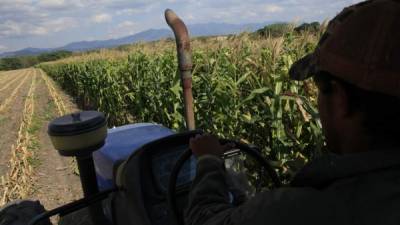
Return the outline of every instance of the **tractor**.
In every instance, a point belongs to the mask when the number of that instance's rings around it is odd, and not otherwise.
[[[187,131],[177,133],[170,129],[159,124],[151,123],[138,123],[107,129],[107,119],[103,113],[95,111],[83,111],[64,116],[54,120],[49,124],[48,133],[54,146],[63,157],[76,157],[84,198],[48,211],[42,210],[29,220],[29,225],[49,224],[49,218],[58,214],[61,219],[76,214],[71,224],[123,225],[184,225],[184,211],[187,201],[191,183],[196,176],[196,159],[189,148],[189,139],[203,132],[195,129],[192,90],[192,79],[191,75],[192,63],[190,41],[187,28],[181,19],[171,10],[167,9],[165,13],[166,21],[173,31],[176,39],[179,68],[183,90],[185,120]],[[233,188],[230,194],[232,204],[242,204],[244,201],[236,201],[239,195],[249,197],[262,190],[268,182],[271,186],[279,187],[281,183],[275,171],[266,159],[262,157],[259,149],[252,145],[233,140],[219,139],[222,144],[230,143],[234,147],[223,155],[226,166],[230,173]],[[251,187],[243,174],[243,170],[247,160],[252,160],[257,165],[255,170],[260,180],[268,180],[259,183],[258,187]],[[87,216],[76,216],[83,209]],[[89,220],[84,223],[80,220]]]

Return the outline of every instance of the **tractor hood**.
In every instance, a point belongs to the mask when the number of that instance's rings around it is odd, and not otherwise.
[[[128,157],[142,146],[155,140],[174,134],[173,131],[159,124],[145,123],[141,123],[137,124],[127,125],[110,129],[108,131],[108,135],[106,139],[105,144],[101,149],[93,153],[98,184],[100,191],[112,188],[114,185],[113,177],[114,171],[117,165],[128,158]]]

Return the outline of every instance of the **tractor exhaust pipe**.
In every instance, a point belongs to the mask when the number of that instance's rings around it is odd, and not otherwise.
[[[57,118],[49,123],[48,132],[53,145],[58,151],[60,155],[68,157],[76,157],[77,162],[80,174],[81,183],[85,198],[90,198],[99,194],[95,169],[92,153],[99,149],[104,145],[107,134],[107,121],[105,115],[102,113],[94,111],[84,111],[82,112],[74,113]],[[92,222],[97,225],[109,225],[100,201],[97,203],[89,206],[89,211]]]
[[[167,9],[165,12],[165,17],[167,23],[173,31],[176,39],[177,51],[181,81],[183,89],[184,106],[185,114],[186,126],[188,130],[194,130],[195,128],[194,111],[193,106],[192,83],[192,56],[190,44],[190,39],[187,28],[183,21],[171,10]]]

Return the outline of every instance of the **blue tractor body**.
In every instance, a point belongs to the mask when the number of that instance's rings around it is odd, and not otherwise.
[[[108,135],[105,141],[105,145],[99,150],[93,153],[93,157],[95,165],[97,180],[100,191],[109,189],[114,187],[114,169],[116,165],[125,160],[133,153],[142,146],[155,140],[174,134],[173,131],[159,124],[147,123],[137,123],[114,128],[108,129]]]

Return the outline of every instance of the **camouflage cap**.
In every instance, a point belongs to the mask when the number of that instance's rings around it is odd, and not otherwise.
[[[292,79],[297,80],[303,80],[316,74],[320,71],[328,72],[335,76],[366,90],[378,92],[389,95],[400,97],[400,0],[368,0],[346,8],[331,21],[328,26],[326,31],[321,38],[315,51],[294,63],[289,73]]]

